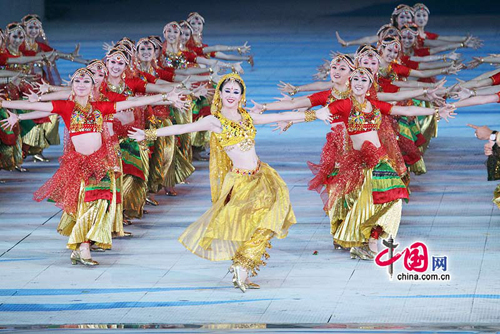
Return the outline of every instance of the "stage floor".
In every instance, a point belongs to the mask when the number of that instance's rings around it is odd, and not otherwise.
[[[0,172],[0,225],[0,332],[23,328],[38,332],[34,325],[125,324],[132,330],[136,324],[193,324],[159,332],[203,332],[235,328],[230,325],[206,325],[211,324],[241,324],[239,331],[310,331],[383,332],[444,331],[449,328],[469,332],[498,330],[500,307],[500,265],[498,259],[500,231],[500,211],[491,201],[496,182],[486,182],[485,157],[482,153],[483,142],[476,140],[467,122],[499,129],[498,104],[465,109],[450,123],[440,122],[438,138],[433,139],[425,157],[428,174],[412,177],[410,202],[403,205],[403,215],[397,241],[399,251],[417,241],[425,242],[431,256],[447,256],[450,281],[390,281],[386,268],[378,267],[374,262],[351,260],[348,252],[333,250],[329,221],[322,210],[322,203],[318,194],[306,189],[312,175],[307,166],[307,161],[317,162],[329,127],[319,121],[309,124],[294,125],[286,134],[279,135],[266,126],[258,126],[257,149],[260,158],[278,171],[288,185],[293,206],[298,221],[285,240],[273,240],[268,263],[255,280],[262,288],[244,293],[233,288],[227,269],[230,262],[210,262],[192,255],[176,240],[182,231],[210,207],[210,193],[207,162],[195,162],[196,171],[189,179],[189,183],[177,187],[178,197],[157,196],[160,207],[147,206],[149,214],[125,229],[133,233],[133,238],[113,240],[113,250],[93,255],[102,265],[91,268],[71,265],[65,239],[55,231],[62,212],[52,204],[33,202],[32,193],[56,171],[63,146],[52,146],[44,152],[50,163],[33,163],[30,157],[24,165],[30,173]],[[373,33],[385,20],[372,18],[367,21],[357,17],[323,29],[266,31],[265,26],[249,31],[237,26],[235,37],[220,26],[205,29],[209,44],[237,44],[248,40],[255,55],[255,69],[245,66],[249,99],[267,103],[280,94],[275,86],[280,80],[297,84],[310,82],[311,76],[331,50],[341,50],[333,37],[337,29],[348,39]],[[84,39],[81,53],[88,58],[102,57],[101,40],[91,31],[67,30],[78,35],[65,35],[56,24],[48,28],[56,48],[70,50],[75,41]],[[465,34],[469,31],[485,40],[485,47],[479,51],[464,50],[464,57],[500,53],[498,29],[472,24],[459,28],[435,24],[432,30],[445,34]],[[468,79],[492,68],[488,64],[461,74],[459,78]],[[66,77],[75,66],[59,61],[61,71]],[[395,266],[395,274],[406,272],[400,259]],[[151,24],[142,28],[145,36],[152,34]],[[143,32],[134,31],[124,35],[136,38]],[[286,324],[305,326],[293,329]],[[111,39],[117,40],[121,35],[116,33]]]

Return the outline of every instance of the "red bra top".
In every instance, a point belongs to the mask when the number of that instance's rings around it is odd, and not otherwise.
[[[53,108],[52,114],[53,113],[60,115],[63,119],[65,124],[69,131],[70,137],[86,133],[90,133],[94,132],[101,133],[103,129],[104,116],[116,113],[116,103],[112,102],[91,102],[85,107],[83,107],[73,101],[65,100],[57,100],[52,102]]]
[[[382,114],[388,115],[391,113],[392,105],[388,103],[368,98],[366,99],[372,104],[372,111],[368,113],[358,110],[354,106],[350,98],[346,99],[338,100],[329,105],[330,112],[334,115],[341,115],[342,120],[346,126],[347,131],[349,135],[355,135],[371,131],[375,131],[379,130],[382,118]]]

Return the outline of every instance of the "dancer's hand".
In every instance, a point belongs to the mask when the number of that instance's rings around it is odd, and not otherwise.
[[[454,91],[450,98],[460,100],[466,99],[474,95],[472,90],[465,87],[460,86],[462,85],[457,85],[458,89]]]
[[[455,64],[445,69],[445,73],[448,75],[452,74],[456,74],[466,66],[463,64]]]
[[[493,155],[493,147],[495,143],[494,141],[488,141],[484,146],[484,154],[487,156]]]
[[[193,90],[193,96],[197,98],[197,99],[203,96],[207,96],[208,94],[208,89],[206,84],[204,84],[197,87]]]
[[[258,114],[262,114],[264,110],[264,108],[263,104],[260,104],[256,102],[253,100],[250,101],[255,105],[253,107],[249,109],[250,114],[251,113]]]
[[[336,33],[336,37],[338,42],[342,47],[346,47],[349,46],[348,42],[347,42],[341,38],[337,30]]]
[[[237,51],[238,51],[240,55],[246,54],[247,53],[251,50],[251,46],[249,44],[248,46],[248,41],[246,41],[243,46],[238,47]]]
[[[23,95],[27,98],[29,102],[39,102],[40,100],[40,96],[33,91],[30,88],[29,93],[23,93]]]
[[[444,89],[445,80],[441,80],[438,85],[437,85],[433,88],[427,90],[427,92],[426,97],[427,97],[432,101],[442,100],[444,102],[445,99],[442,96],[438,95],[438,91]]]
[[[473,69],[477,67],[483,63],[483,58],[481,57],[474,57],[472,58],[474,59],[467,63],[467,69]]]
[[[278,85],[278,89],[283,93],[289,94],[290,95],[294,95],[297,91],[297,87],[291,84],[280,81],[280,83]]]
[[[243,63],[241,62],[236,62],[238,63],[234,63],[232,69],[234,69],[235,72],[241,75],[244,74],[244,71],[241,65]]]
[[[0,121],[2,128],[9,131],[17,124],[19,120],[19,116],[18,115],[11,112],[10,110],[6,109],[5,110],[9,116],[8,118],[1,120]]]
[[[274,98],[276,100],[281,102],[282,101],[290,101],[294,99],[289,96],[283,93],[281,93],[282,97],[278,97]]]
[[[328,107],[329,106],[327,106],[316,110],[316,118],[324,121],[325,124],[330,125],[330,124],[333,120],[333,117]]]
[[[475,129],[475,136],[480,140],[489,140],[491,133],[492,135],[492,130],[487,126],[478,126],[471,124],[465,124],[468,126],[474,129]]]
[[[145,140],[145,134],[144,130],[143,130],[133,127],[133,130],[129,130],[128,133],[128,137],[135,140],[135,141],[140,142],[144,140]]]
[[[445,55],[445,58],[453,61],[459,61],[457,60],[461,59],[461,54],[454,51],[451,52]]]
[[[183,95],[179,92],[177,88],[175,88],[175,89],[167,94],[167,99],[172,102],[175,108],[185,111],[187,110],[188,106],[186,103],[185,95]]]
[[[71,54],[72,57],[75,58],[79,58],[80,56],[79,52],[80,50],[80,43],[78,43],[75,47],[74,51]]]
[[[34,83],[36,88],[37,88],[39,93],[41,94],[45,94],[49,92],[51,87],[52,86],[45,81],[42,78],[41,83]]]
[[[280,121],[272,124],[269,124],[273,127],[274,127],[272,131],[274,132],[280,130],[279,134],[280,134],[287,131],[293,124],[293,122],[291,121]]]
[[[448,118],[455,118],[454,116],[458,115],[457,114],[453,112],[457,109],[452,105],[448,104],[444,104],[446,105],[439,107],[439,116],[447,122],[449,122]]]

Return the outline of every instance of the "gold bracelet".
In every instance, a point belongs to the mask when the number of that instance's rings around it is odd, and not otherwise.
[[[307,110],[303,113],[305,113],[305,122],[310,122],[316,120],[316,114],[315,110]]]
[[[267,104],[262,104],[262,109],[260,113],[261,114],[267,110]]]
[[[215,72],[213,70],[210,66],[209,68],[209,73],[212,74]]]
[[[446,62],[447,62],[446,57],[446,55],[443,55],[443,61]]]
[[[484,61],[484,60],[481,56],[479,59],[480,63],[483,63]]]
[[[168,97],[167,93],[162,93],[162,100],[163,102],[167,102],[168,101]]]
[[[283,132],[287,131],[294,123],[291,121],[283,128]]]
[[[299,92],[299,88],[298,87],[294,87],[291,93],[290,92],[290,96],[293,96]]]
[[[242,55],[242,51],[240,47],[238,47],[237,50],[240,55]]]
[[[157,129],[146,129],[145,131],[144,129],[145,136],[145,140],[149,141],[153,141],[157,139],[158,138],[157,133]]]
[[[439,122],[441,118],[440,114],[439,113],[439,108],[435,108],[435,116],[437,121]]]
[[[465,47],[465,44],[463,42],[459,45],[463,48]]]
[[[424,96],[428,94],[428,89],[426,88],[424,88],[423,93]]]
[[[471,90],[473,93],[472,97],[473,96],[477,96],[477,92],[476,89],[472,89]]]

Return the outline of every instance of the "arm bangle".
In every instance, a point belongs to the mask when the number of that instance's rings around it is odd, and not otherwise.
[[[145,140],[149,141],[153,141],[157,139],[158,138],[157,133],[157,129],[147,129],[143,132],[145,132]]]
[[[437,121],[440,121],[441,117],[439,113],[439,108],[435,108],[435,116]]]
[[[167,102],[168,101],[168,97],[166,93],[164,93],[163,92],[162,97],[163,102]]]
[[[260,113],[261,113],[261,114],[267,110],[267,104],[262,104],[262,109]]]
[[[307,110],[304,112],[305,116],[305,122],[310,122],[316,120],[316,114],[315,110]]]

